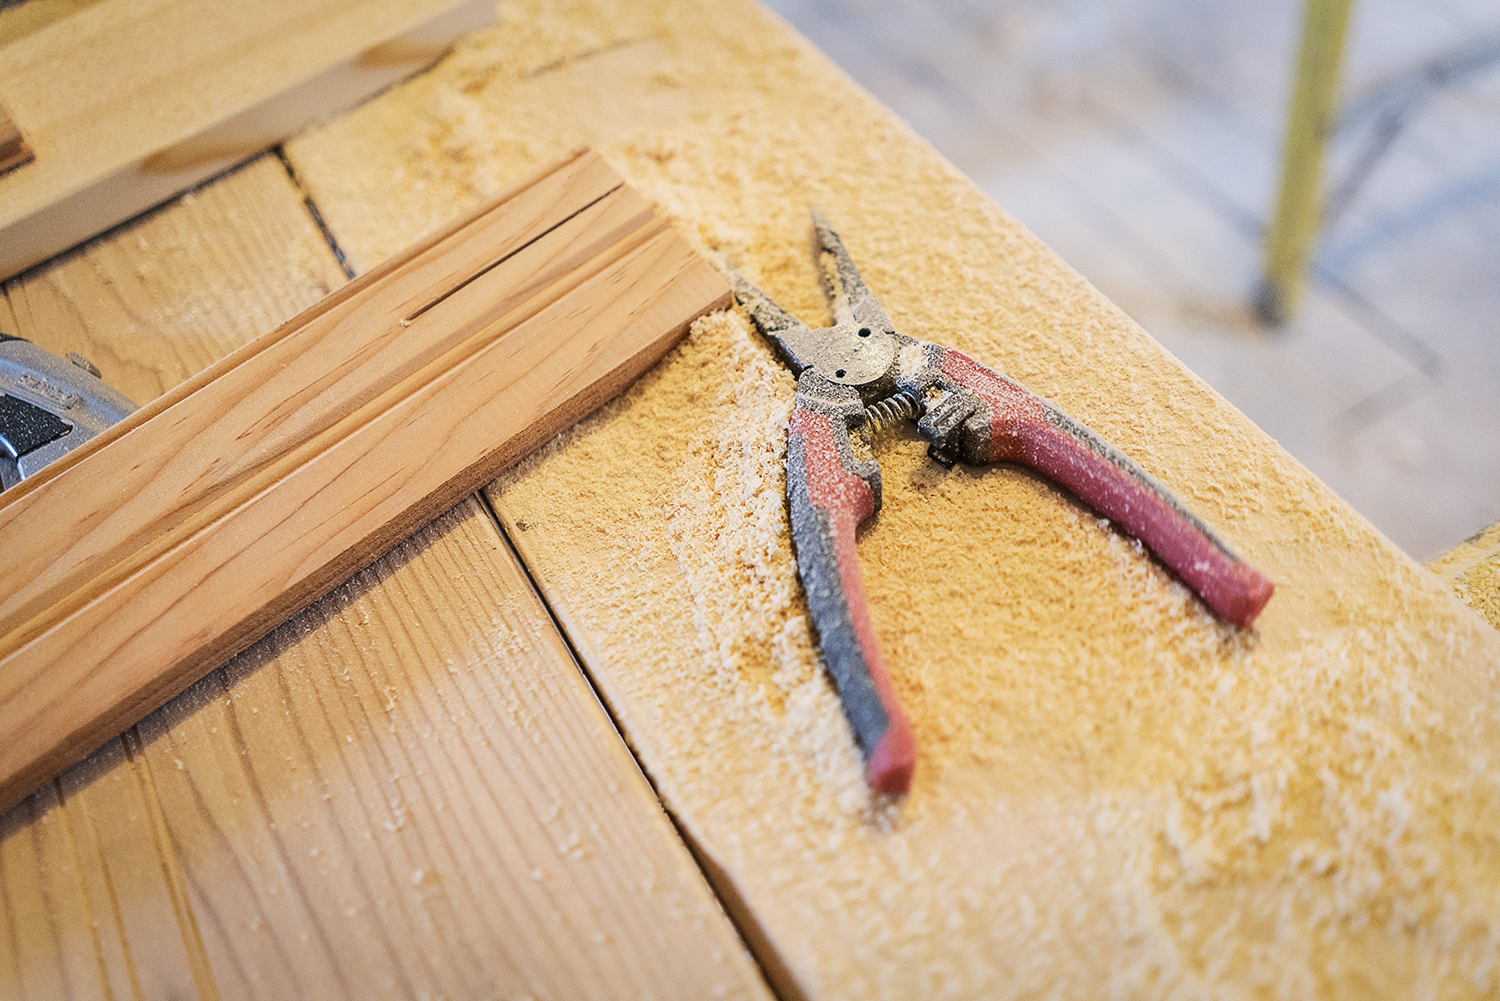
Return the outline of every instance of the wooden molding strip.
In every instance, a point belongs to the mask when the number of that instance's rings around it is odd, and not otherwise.
[[[8,277],[139,213],[277,143],[317,119],[339,112],[433,63],[463,34],[495,24],[495,0],[266,0],[256,5],[197,0],[104,0],[0,49],[0,86],[37,153],[33,162],[0,177],[0,278]]]
[[[658,359],[698,315],[729,302],[723,279],[594,154],[577,154],[468,219],[383,266],[165,396],[0,498],[0,542],[9,556],[0,571],[0,810],[146,713],[361,567],[529,450],[611,397]]]

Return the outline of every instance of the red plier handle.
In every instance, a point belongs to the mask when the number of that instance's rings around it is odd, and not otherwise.
[[[827,666],[833,678],[852,729],[865,755],[867,783],[876,791],[901,794],[908,789],[915,762],[915,738],[886,669],[871,624],[855,548],[857,526],[880,507],[880,468],[867,456],[869,445],[862,402],[856,389],[830,383],[809,369],[799,379],[797,396],[789,424],[786,467],[790,519],[799,572]]]
[[[1030,467],[1071,491],[1083,502],[1143,542],[1222,618],[1244,629],[1250,626],[1269,600],[1275,587],[1267,576],[1241,559],[1199,518],[1128,456],[1039,396],[958,351],[927,344],[940,374],[928,387],[929,403],[918,427],[940,444],[933,449],[939,461],[956,457],[973,466],[1005,460]]]

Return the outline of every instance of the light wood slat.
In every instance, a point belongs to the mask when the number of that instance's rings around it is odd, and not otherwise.
[[[267,154],[222,179],[132,222],[129,226],[6,281],[0,299],[0,330],[27,338],[61,356],[72,350],[95,362],[108,382],[139,404],[146,404],[239,347],[317,303],[347,281],[280,160]]]
[[[0,49],[0,88],[35,148],[37,161],[0,177],[0,277],[10,275],[126,219],[272,145],[319,117],[339,111],[434,62],[464,33],[494,24],[495,6],[487,0],[279,0],[251,5],[207,0],[102,0],[74,14],[29,32]]]
[[[49,469],[0,500],[0,538],[16,543],[20,565],[40,567],[64,548],[40,540],[42,526],[59,517],[58,502],[94,489],[91,505],[62,519],[87,534],[99,523],[120,520],[128,559],[98,559],[75,577],[38,594],[25,586],[12,593],[0,655],[6,685],[0,693],[0,799],[14,798],[119,727],[160,704],[224,656],[242,647],[535,445],[606,399],[661,355],[694,317],[728,299],[723,279],[672,233],[633,208],[628,190],[598,201],[567,203],[566,223],[531,235],[520,251],[489,267],[429,307],[424,292],[413,299],[399,267],[370,276],[332,306],[298,320],[201,389],[142,411],[80,460]],[[399,346],[391,353],[356,342],[309,374],[298,370],[329,341],[326,318],[365,306],[390,311],[384,340]],[[222,462],[230,474],[222,490],[178,496],[171,472],[152,477],[140,503],[122,500],[140,469],[175,462],[188,451]],[[206,414],[226,437],[243,436],[238,449],[214,449],[215,434],[187,433]],[[348,370],[374,372],[361,393],[336,385]],[[280,426],[292,432],[260,449],[267,430]],[[621,199],[631,222],[621,226],[612,210]]]
[[[576,157],[452,230],[452,239],[431,239],[366,276],[361,286],[344,289],[158,399],[109,432],[112,441],[175,407],[174,431],[195,446],[187,452],[153,451],[123,469],[101,447],[73,454],[0,498],[0,533],[22,537],[47,558],[43,572],[13,564],[0,569],[0,624],[9,636],[25,621],[105,574],[123,575],[127,557],[155,543],[159,552],[199,525],[156,520],[161,496],[188,515],[228,489],[244,488],[247,475],[278,459],[295,466],[324,437],[363,419],[360,413],[380,412],[379,396],[466,339],[464,329],[445,335],[432,327],[444,314],[427,315],[421,327],[402,326],[407,318],[431,306],[435,289],[450,290],[521,248],[540,231],[551,237],[532,250],[560,253],[533,272],[526,259],[492,270],[457,305],[492,292],[502,316],[523,305],[542,286],[629,232],[650,222],[650,205],[625,191],[607,204],[597,204],[621,186],[618,178],[595,157]],[[101,523],[91,514],[99,499],[71,490],[65,474],[96,481],[109,474],[133,506]],[[237,420],[225,421],[221,409],[185,402],[207,391],[236,409]],[[597,211],[560,230],[555,229],[589,205]],[[597,234],[589,223],[605,223]],[[91,526],[81,537],[77,526]]]

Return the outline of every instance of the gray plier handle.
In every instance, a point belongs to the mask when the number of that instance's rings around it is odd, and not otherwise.
[[[856,553],[856,527],[879,508],[881,485],[879,467],[873,460],[856,458],[853,447],[864,434],[864,406],[856,389],[826,381],[810,368],[799,377],[797,394],[789,422],[786,467],[789,513],[799,572],[823,654],[851,726],[866,758],[866,781],[879,792],[902,793],[909,787],[916,754],[915,738],[883,660],[871,623]]]

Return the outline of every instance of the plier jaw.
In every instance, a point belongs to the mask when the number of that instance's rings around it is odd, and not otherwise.
[[[792,316],[735,270],[727,272],[736,295],[762,333],[772,340],[799,380],[788,431],[787,490],[791,527],[799,571],[825,659],[866,760],[866,778],[873,789],[888,793],[906,792],[915,764],[916,742],[876,643],[858,568],[855,540],[856,527],[881,506],[881,477],[871,449],[874,432],[897,419],[911,418],[930,443],[928,455],[943,465],[1016,462],[1044,474],[1143,543],[1221,617],[1244,629],[1251,625],[1275,590],[1269,578],[1239,558],[1204,522],[1127,455],[1041,397],[959,351],[897,333],[826,218],[814,208],[813,223],[823,283],[836,322],[816,331]]]
[[[775,343],[784,360],[799,378],[810,370],[832,383],[856,387],[867,404],[892,391],[900,347],[917,342],[896,332],[880,303],[866,285],[841,240],[821,212],[812,210],[816,251],[824,291],[835,319],[833,325],[815,330],[791,315],[736,270],[727,271],[737,299],[745,306],[760,331]]]

